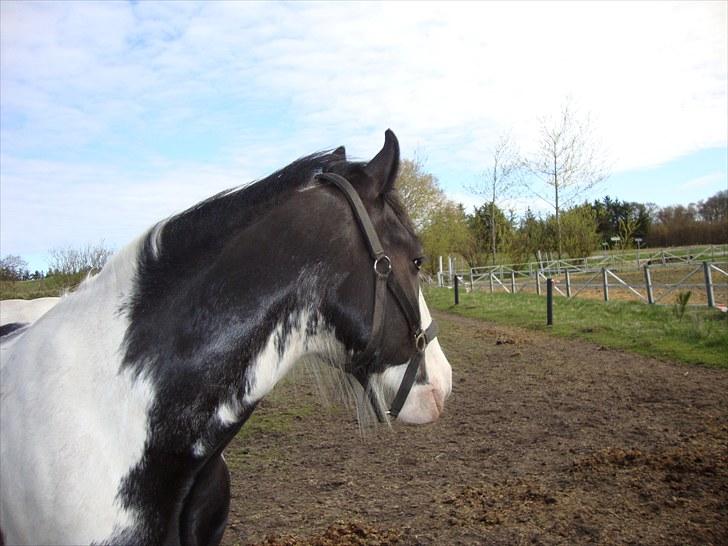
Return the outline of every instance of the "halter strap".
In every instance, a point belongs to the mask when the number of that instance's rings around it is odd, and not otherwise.
[[[353,359],[351,372],[362,385],[369,398],[378,420],[382,422],[387,420],[381,411],[369,384],[367,370],[371,362],[376,359],[378,349],[381,345],[386,305],[387,289],[391,292],[403,314],[413,338],[416,353],[410,360],[397,393],[387,414],[396,419],[414,383],[424,358],[424,352],[429,342],[437,336],[437,325],[433,320],[426,331],[422,331],[419,308],[414,306],[392,273],[392,264],[390,259],[385,253],[383,247],[369,215],[359,195],[347,179],[335,173],[323,173],[316,176],[317,179],[330,182],[342,191],[351,207],[357,222],[363,233],[373,264],[375,276],[374,303],[371,332],[366,348]]]
[[[421,331],[419,310],[415,308],[394,276],[390,274],[392,270],[391,260],[385,253],[382,245],[365,207],[358,193],[347,179],[335,173],[324,173],[317,175],[318,179],[330,182],[342,191],[353,210],[357,222],[364,233],[364,237],[371,256],[374,261],[374,269],[378,286],[375,289],[375,315],[377,299],[376,295],[380,290],[381,280],[386,281],[387,286],[394,296],[408,323],[410,330],[415,333],[415,338]]]
[[[388,412],[391,417],[396,418],[401,410],[411,389],[414,384],[418,370],[425,355],[425,348],[417,352],[415,356],[410,360],[397,393]],[[424,348],[437,336],[438,329],[437,322],[432,321],[429,327],[422,333],[425,340]]]

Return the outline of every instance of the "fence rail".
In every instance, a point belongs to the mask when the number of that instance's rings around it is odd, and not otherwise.
[[[669,267],[674,265],[699,264],[705,261],[716,263],[728,260],[728,244],[664,249],[639,249],[630,251],[610,252],[606,254],[573,259],[554,259],[547,254],[539,261],[524,263],[472,267],[466,271],[458,270],[463,279],[473,284],[483,279],[487,279],[490,274],[496,273],[501,279],[512,272],[519,274],[525,273],[530,277],[534,277],[538,271],[550,277],[562,275],[567,271],[574,273],[598,273],[604,268],[616,273],[641,270],[645,265]],[[451,282],[451,278],[456,270],[451,261],[447,271],[442,270],[442,259],[437,281],[441,286]]]
[[[464,271],[453,271],[451,275],[440,274],[438,280],[440,285],[452,285],[453,276],[457,275],[466,290],[488,290],[492,293],[499,292],[511,293],[532,292],[541,295],[548,278],[553,279],[553,291],[565,298],[586,297],[607,300],[613,299],[638,301],[650,304],[672,304],[669,295],[690,290],[693,304],[701,304],[726,310],[728,306],[728,261],[717,262],[680,260],[669,264],[644,263],[640,268],[622,269],[603,266],[597,269],[559,266],[555,271],[547,269],[519,270],[506,266],[472,268]]]

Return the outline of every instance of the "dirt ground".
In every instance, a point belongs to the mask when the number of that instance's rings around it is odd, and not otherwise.
[[[232,506],[223,544],[312,545],[600,544],[681,545],[728,544],[728,372],[662,362],[593,345],[437,313],[441,330],[440,339],[453,367],[455,385],[444,416],[435,425],[380,427],[361,434],[350,411],[319,407],[315,389],[306,380],[288,383],[257,411],[272,417],[292,407],[314,408],[294,417],[284,431],[256,432],[235,439],[226,452],[233,479]]]

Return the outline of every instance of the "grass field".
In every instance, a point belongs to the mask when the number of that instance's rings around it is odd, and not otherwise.
[[[50,276],[43,279],[22,281],[0,281],[0,300],[13,299],[32,299],[44,297],[54,297],[63,295],[66,292],[74,289],[86,277],[87,273],[80,273],[73,275],[66,275]]]
[[[607,347],[626,350],[653,357],[728,369],[728,315],[716,310],[699,307],[687,307],[682,317],[678,317],[675,306],[652,306],[641,303],[616,301],[602,302],[580,299],[554,298],[554,326],[546,326],[546,297],[530,294],[493,294],[481,292],[460,293],[460,305],[454,306],[452,290],[445,288],[429,288],[424,292],[431,307],[448,312],[498,323],[551,332],[556,335],[589,340]]]

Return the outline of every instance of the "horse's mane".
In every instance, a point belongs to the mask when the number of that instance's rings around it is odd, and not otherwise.
[[[211,251],[220,247],[229,235],[257,220],[263,212],[272,208],[285,196],[310,182],[314,175],[328,169],[334,164],[344,161],[342,156],[333,151],[322,151],[303,157],[264,178],[239,187],[220,192],[180,213],[158,223],[148,231],[140,258],[140,267],[165,267],[165,256],[172,256],[177,265],[189,249]]]
[[[202,207],[211,202],[235,195],[244,199],[249,206],[259,205],[284,192],[295,190],[308,183],[314,174],[324,171],[334,164],[343,162],[343,158],[332,150],[326,150],[305,156],[298,159],[268,176],[236,188],[223,191],[213,196],[182,213],[186,214],[198,207]]]

